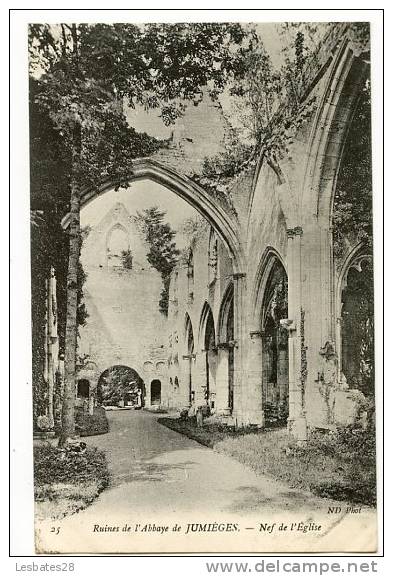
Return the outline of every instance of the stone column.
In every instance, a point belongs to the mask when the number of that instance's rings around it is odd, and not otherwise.
[[[180,378],[181,378],[180,387],[180,397],[179,401],[180,405],[179,408],[188,408],[191,403],[191,394],[190,385],[192,387],[192,365],[194,361],[195,356],[191,354],[187,354],[182,357],[181,373]]]
[[[230,415],[229,402],[229,349],[225,343],[218,344],[217,370],[216,375],[216,404],[217,414],[222,415]]]
[[[287,230],[288,242],[287,258],[288,264],[288,319],[282,320],[281,323],[288,331],[289,375],[289,407],[288,428],[290,433],[297,439],[302,441],[306,439],[306,425],[304,413],[303,398],[304,395],[302,375],[301,346],[302,317],[301,310],[301,240],[303,232],[302,227],[297,227]]]
[[[233,273],[234,289],[234,342],[229,342],[228,345],[233,346],[234,360],[233,404],[233,413],[235,421],[238,425],[243,425],[248,423],[247,418],[247,398],[248,392],[245,380],[247,376],[244,367],[244,349],[246,345],[245,317],[246,277],[246,273]]]
[[[264,414],[262,392],[262,366],[262,332],[258,331],[251,331],[250,336],[248,350],[248,372],[247,376],[248,400],[248,419],[250,424],[255,424],[259,427],[264,427]]]
[[[204,350],[202,350],[196,354],[195,361],[195,369],[193,372],[193,383],[194,381],[193,389],[195,392],[195,406],[201,406],[206,404],[205,394],[206,386],[206,354],[208,353]]]

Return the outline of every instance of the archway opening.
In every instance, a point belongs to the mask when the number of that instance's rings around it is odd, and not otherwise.
[[[150,389],[151,387],[150,398],[150,402],[151,406],[159,406],[161,403],[161,381],[157,379],[155,379],[151,381]]]
[[[262,316],[262,386],[263,408],[267,425],[286,425],[289,407],[288,399],[289,391],[289,385],[288,334],[286,329],[280,325],[280,320],[288,317],[288,285],[286,272],[280,261],[276,259],[269,274],[264,294]]]
[[[79,379],[77,385],[77,397],[83,399],[88,399],[90,394],[90,384],[89,380],[85,379]]]
[[[217,361],[217,410],[223,414],[228,415],[232,413],[234,406],[234,368],[235,364],[234,351],[235,344],[234,337],[234,314],[233,291],[233,285],[230,284],[224,295],[220,310],[219,319],[219,337]]]
[[[144,383],[137,371],[127,366],[121,365],[114,365],[103,372],[98,380],[97,393],[97,398],[99,403],[105,406],[132,407],[141,407],[144,405],[145,389]]]
[[[337,290],[337,345],[339,360],[339,378],[344,385],[350,388],[361,390],[366,396],[372,396],[374,392],[374,314],[372,236],[372,168],[371,145],[371,105],[369,80],[367,77],[358,96],[356,105],[346,139],[336,184],[332,212],[334,266],[339,279]]]
[[[128,235],[126,231],[123,227],[118,225],[116,226],[110,231],[107,242],[107,264],[108,268],[122,268],[124,259],[131,254]]]
[[[192,375],[193,371],[194,355],[194,338],[192,324],[190,319],[188,315],[186,317],[185,339],[186,353],[184,359],[186,363],[186,370],[188,390],[188,403],[190,407],[194,398],[193,383],[193,379]]]
[[[349,267],[346,277],[346,282],[341,295],[341,366],[342,377],[351,389],[359,389],[367,396],[372,396],[374,392],[374,313],[373,290],[373,267],[371,257],[358,257]]]
[[[217,352],[215,334],[215,329],[213,315],[211,310],[209,307],[207,314],[205,328],[204,343],[206,363],[205,380],[205,392],[204,392],[206,403],[213,409],[215,408],[216,386],[217,356]]]

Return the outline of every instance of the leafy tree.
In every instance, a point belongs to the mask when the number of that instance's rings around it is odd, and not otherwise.
[[[133,266],[133,256],[132,251],[130,249],[122,251],[121,256],[122,264],[125,269],[131,270]]]
[[[208,86],[213,97],[223,88],[228,78],[241,72],[242,55],[239,49],[247,35],[242,26],[235,24],[154,24],[139,26],[128,24],[88,24],[30,25],[29,32],[30,71],[38,86],[33,99],[39,108],[47,112],[61,139],[62,155],[67,158],[68,168],[65,176],[68,183],[70,216],[67,282],[67,309],[65,335],[65,381],[60,444],[65,445],[74,434],[74,403],[77,336],[78,266],[80,247],[80,201],[82,188],[99,186],[103,179],[111,178],[117,186],[126,186],[132,169],[131,159],[150,154],[158,145],[153,139],[138,134],[128,126],[124,112],[124,105],[133,106],[141,103],[146,109],[160,108],[163,122],[169,125],[183,112],[185,100],[199,99],[203,88]]]
[[[167,315],[168,310],[170,275],[178,260],[180,252],[176,247],[174,240],[176,232],[171,229],[170,224],[163,222],[166,212],[162,212],[156,207],[152,207],[137,213],[137,218],[140,226],[150,247],[147,257],[148,261],[161,275],[163,283],[163,287],[159,304],[160,311]]]
[[[144,383],[137,373],[132,369],[126,366],[116,365],[106,370],[101,376],[98,383],[98,387],[97,391],[98,401],[106,405],[117,405],[119,401],[124,400],[127,395],[130,394],[136,399],[138,390],[141,390],[144,395]]]

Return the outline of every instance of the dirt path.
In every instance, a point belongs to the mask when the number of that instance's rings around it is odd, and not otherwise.
[[[147,412],[123,411],[108,413],[110,425],[109,434],[88,439],[88,443],[106,451],[112,476],[112,483],[89,508],[58,523],[62,537],[52,535],[49,522],[37,527],[45,551],[77,552],[208,551],[241,551],[340,550],[346,545],[346,550],[372,550],[375,546],[375,512],[365,509],[358,515],[346,514],[346,504],[329,501],[298,490],[293,490],[271,478],[258,475],[232,458],[215,452],[159,424],[156,415]],[[328,513],[329,506],[341,506],[341,513]],[[192,531],[200,525],[211,524],[207,531]],[[278,530],[281,523],[288,527],[284,530]],[[181,530],[173,529],[176,523]]]

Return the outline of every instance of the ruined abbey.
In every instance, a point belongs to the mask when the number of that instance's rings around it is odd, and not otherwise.
[[[372,251],[356,230],[343,226],[336,238],[337,191],[342,189],[348,164],[362,153],[357,136],[360,131],[369,129],[360,113],[369,76],[369,46],[355,24],[339,24],[330,31],[305,73],[299,120],[285,136],[285,147],[277,151],[262,150],[225,182],[225,192],[214,194],[194,175],[200,173],[204,157],[218,153],[227,127],[218,105],[205,98],[198,106],[190,105],[177,123],[169,145],[152,156],[134,161],[131,180],[149,180],[164,186],[193,206],[207,223],[192,240],[171,274],[168,318],[159,312],[157,304],[162,286],[160,275],[146,260],[147,247],[133,216],[119,203],[90,230],[82,249],[82,262],[88,277],[84,291],[89,318],[80,331],[79,355],[87,360],[79,368],[77,397],[94,397],[101,374],[112,366],[127,366],[136,372],[144,384],[144,406],[190,411],[207,406],[206,412],[228,425],[261,427],[280,422],[298,439],[305,439],[310,428],[330,428],[355,421],[365,409],[369,383],[372,378],[372,351],[365,351],[361,330],[372,330],[369,317],[372,298]],[[52,324],[47,342],[47,378],[57,370],[55,329]],[[113,187],[113,182],[107,181],[99,191],[84,191],[82,207]],[[129,250],[133,262],[127,267],[119,260]]]

